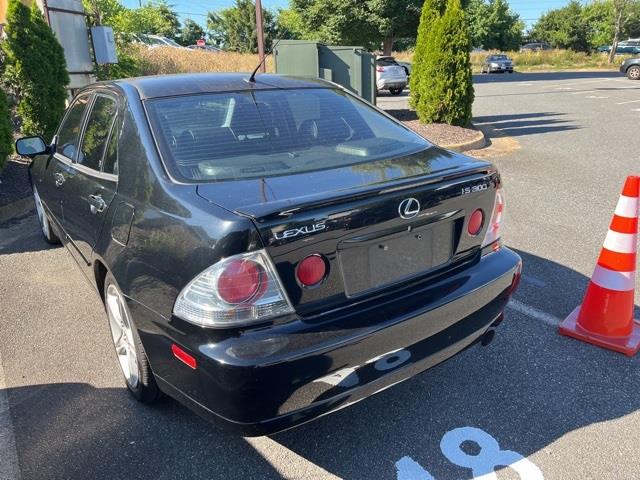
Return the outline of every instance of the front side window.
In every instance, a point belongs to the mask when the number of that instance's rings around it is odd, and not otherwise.
[[[331,89],[293,89],[196,95],[149,100],[146,104],[153,130],[168,168],[181,179],[196,181],[215,181],[266,177],[329,169],[412,154],[431,146],[426,140],[383,115],[367,104],[339,90]]]
[[[77,159],[77,163],[99,171],[100,169],[110,131],[117,113],[117,105],[116,100],[111,97],[101,95],[97,95],[91,111],[88,117],[80,151]]]
[[[58,139],[56,147],[56,152],[66,157],[71,160],[75,160],[78,149],[78,144],[85,110],[91,95],[84,95],[77,98],[70,108],[58,132]]]

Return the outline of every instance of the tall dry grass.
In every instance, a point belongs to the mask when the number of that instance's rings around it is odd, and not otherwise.
[[[129,45],[126,50],[128,54],[134,57],[139,66],[142,75],[158,75],[180,73],[207,72],[251,72],[258,64],[258,54],[243,54],[231,52],[221,52],[217,53],[165,47],[159,47],[150,49],[139,45]],[[269,56],[266,61],[267,72],[272,72],[274,67],[273,57]]]
[[[534,52],[508,52],[509,57],[513,59],[517,70],[524,71],[561,70],[588,69],[600,69],[604,70],[617,69],[620,65],[627,57],[620,56],[616,57],[613,65],[608,64],[607,54],[578,52],[557,49],[557,50]],[[475,72],[479,72],[482,64],[484,60],[489,53],[501,53],[499,52],[471,52],[472,67]],[[393,55],[399,60],[411,62],[413,57],[413,52],[397,52]]]

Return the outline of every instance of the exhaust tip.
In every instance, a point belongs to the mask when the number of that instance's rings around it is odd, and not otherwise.
[[[494,339],[495,337],[495,330],[493,329],[489,329],[481,338],[481,345],[484,347],[488,346]]]

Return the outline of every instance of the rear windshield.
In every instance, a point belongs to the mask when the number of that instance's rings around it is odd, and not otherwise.
[[[193,95],[151,100],[146,103],[153,130],[168,168],[181,179],[195,181],[216,181],[267,177],[329,169],[387,158],[405,156],[427,148],[430,144],[421,137],[404,128],[366,104],[341,91],[332,89],[296,89]]]

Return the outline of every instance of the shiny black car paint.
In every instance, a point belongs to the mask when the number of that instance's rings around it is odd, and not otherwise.
[[[154,97],[251,89],[336,87],[322,82],[267,75],[250,84],[240,75],[193,75],[129,80],[93,85],[81,93],[110,95],[118,99],[117,127],[119,170],[117,177],[88,172],[56,154],[36,157],[29,172],[55,229],[86,276],[100,295],[105,272],[110,271],[124,294],[160,388],[196,410],[244,434],[263,434],[292,426],[356,401],[440,362],[477,341],[499,318],[517,282],[521,266],[519,257],[504,247],[482,256],[480,244],[487,226],[476,238],[466,234],[467,212],[478,207],[491,214],[494,190],[500,185],[500,177],[490,164],[432,147],[417,155],[286,177],[214,183],[182,183],[170,178],[148,123],[143,101]],[[263,248],[270,254],[296,313],[249,327],[216,330],[199,327],[173,316],[173,305],[180,291],[198,274],[225,257]],[[382,241],[396,234],[430,227],[451,221],[452,255],[447,263],[374,290],[346,294],[339,255],[351,242]],[[295,264],[307,254],[321,252],[329,260],[329,276],[319,287],[303,288],[293,276]],[[398,216],[397,204],[409,196],[421,200],[422,214],[408,222]],[[198,359],[198,368],[192,371],[170,354],[174,342]],[[327,226],[321,231],[278,240],[278,233],[322,222]],[[107,209],[97,214],[91,212],[91,195],[100,194],[107,200]],[[464,194],[465,188],[482,186],[486,192]],[[339,375],[327,383],[325,376]]]

